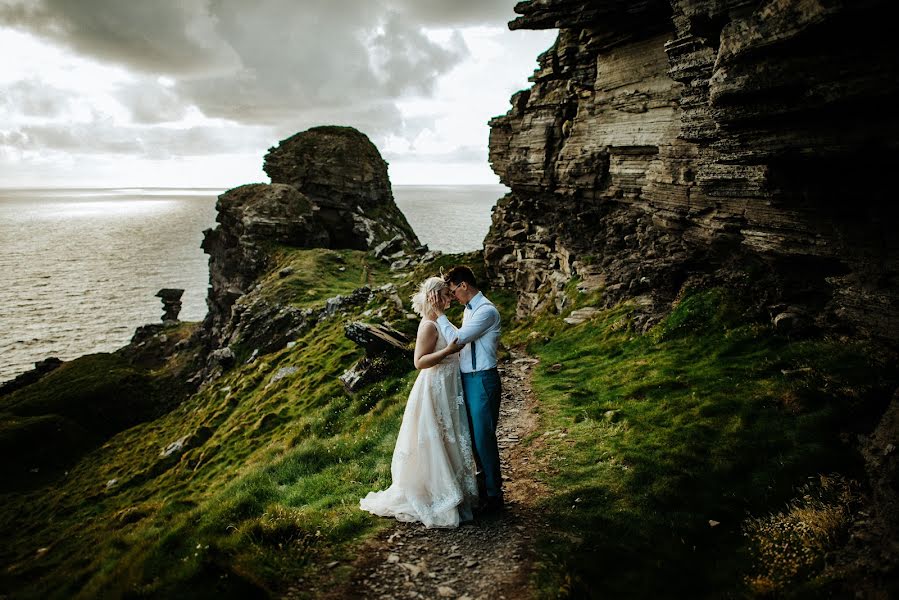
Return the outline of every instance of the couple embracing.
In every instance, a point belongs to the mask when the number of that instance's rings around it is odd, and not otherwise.
[[[415,365],[420,372],[409,395],[391,463],[392,484],[387,490],[370,493],[360,501],[360,508],[374,514],[408,522],[420,522],[427,527],[454,527],[473,518],[473,512],[498,513],[503,507],[502,483],[496,432],[502,388],[497,369],[497,349],[500,333],[500,315],[495,306],[479,291],[474,275],[468,267],[456,266],[444,278],[432,277],[424,281],[412,300],[413,309],[422,317],[418,330],[414,358]],[[454,299],[465,306],[461,328],[454,327],[444,313]]]

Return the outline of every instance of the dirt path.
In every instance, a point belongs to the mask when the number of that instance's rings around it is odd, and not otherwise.
[[[537,418],[532,410],[535,404],[530,384],[532,368],[537,361],[513,351],[512,357],[499,366],[503,389],[498,435],[507,507],[502,515],[489,517],[476,517],[475,521],[451,530],[425,528],[419,524],[398,523],[363,547],[353,565],[353,574],[348,583],[320,596],[330,598],[455,598],[468,600],[489,599],[516,599],[529,597],[528,581],[533,559],[533,542],[542,524],[532,507],[542,491],[531,475],[529,452],[519,442],[536,427]]]

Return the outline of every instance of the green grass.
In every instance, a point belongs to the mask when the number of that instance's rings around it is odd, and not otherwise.
[[[381,285],[389,281],[389,265],[364,251],[320,249],[299,250],[294,248],[278,247],[274,253],[273,261],[279,266],[258,280],[262,288],[261,297],[270,302],[305,308],[319,306],[324,299],[351,292],[364,285]],[[286,268],[294,270],[290,275],[281,278],[279,271]]]
[[[643,336],[630,330],[628,306],[606,311],[592,321],[572,328],[545,316],[531,349],[542,359],[534,383],[539,397],[543,435],[532,440],[542,461],[539,477],[552,493],[541,505],[555,531],[541,542],[543,560],[537,583],[545,597],[716,597],[742,595],[753,559],[741,528],[747,514],[763,514],[784,504],[808,477],[836,471],[855,477],[861,471],[856,457],[838,440],[841,431],[878,413],[897,378],[878,358],[875,349],[825,338],[794,341],[775,335],[766,324],[743,321],[740,303],[720,289],[688,295],[667,319]],[[514,333],[521,339],[534,327]]]
[[[349,540],[377,523],[357,511],[357,500],[370,490],[389,484],[389,460],[409,377],[397,376],[353,400],[344,395],[336,378],[344,370],[339,358],[355,355],[352,343],[342,338],[342,323],[334,320],[308,333],[301,350],[283,352],[267,358],[267,362],[233,373],[162,418],[124,431],[80,461],[57,487],[4,497],[3,530],[12,534],[2,559],[14,567],[4,575],[4,587],[18,588],[22,597],[118,595],[128,593],[166,597],[178,589],[199,593],[222,576],[272,592],[321,555],[331,556],[337,542]],[[170,460],[158,456],[162,447],[180,437],[194,435],[205,427],[213,433],[203,443]],[[287,363],[315,374],[265,388],[270,375]],[[40,547],[51,548],[40,559],[33,558]],[[29,529],[19,530],[13,522],[31,523]],[[107,490],[106,483],[114,478],[119,482]],[[323,365],[320,356],[336,357]]]
[[[29,485],[41,485],[53,479],[62,469],[76,461],[82,454],[120,431],[162,415],[186,397],[188,389],[184,383],[183,370],[196,356],[197,348],[180,353],[166,364],[154,355],[160,343],[151,341],[130,359],[120,353],[87,355],[65,363],[35,383],[0,398],[0,454],[5,457],[0,466],[0,489],[12,489]],[[196,328],[194,323],[165,328],[165,343],[171,346],[190,335]]]
[[[537,476],[551,492],[539,507],[554,529],[540,542],[541,560],[535,582],[542,596],[715,597],[747,594],[746,579],[755,575],[751,543],[742,533],[749,515],[759,517],[783,506],[810,475],[837,472],[853,478],[859,466],[837,439],[838,432],[877,412],[879,393],[895,382],[895,374],[871,358],[871,349],[824,338],[794,341],[774,335],[765,324],[742,321],[739,303],[720,290],[689,295],[665,321],[644,336],[632,331],[628,306],[605,311],[588,323],[573,328],[549,312],[515,323],[513,292],[488,292],[506,317],[505,345],[526,344],[542,359],[533,384],[540,401],[540,429],[528,439],[539,459]],[[379,300],[319,323],[287,347],[237,367],[165,413],[114,434],[49,481],[0,494],[1,588],[19,598],[167,597],[238,598],[279,595],[301,578],[345,577],[347,566],[324,572],[322,564],[352,558],[358,545],[391,522],[359,511],[358,499],[390,484],[390,460],[405,401],[416,374],[409,360],[392,363],[384,380],[349,396],[336,378],[363,355],[342,333],[346,320],[372,320],[385,302]],[[409,297],[423,278],[461,262],[484,274],[476,255],[444,256],[400,279],[362,253],[280,249],[276,266],[256,293],[270,301],[317,308],[330,296],[348,293],[360,285],[395,284],[405,308],[387,307],[380,318],[411,334],[417,323],[405,318]],[[91,366],[97,358],[70,362],[71,393],[85,389],[127,392],[132,369],[115,361]],[[30,402],[45,404],[16,425],[49,435],[66,405],[36,394]],[[168,376],[171,365],[138,371],[151,388]],[[182,438],[186,450],[163,458],[161,449]],[[296,367],[296,374],[272,381],[284,367]],[[578,297],[573,306],[595,303],[597,295]],[[295,273],[281,279],[277,271],[291,265]]]
[[[385,320],[411,334],[418,323],[406,318],[410,296],[424,277],[458,261],[461,257],[440,257],[440,264],[418,267],[413,274],[395,279],[384,264],[356,251],[278,249],[276,267],[263,278],[259,294],[267,301],[320,309],[328,298],[367,285],[394,284],[407,307],[402,311],[388,303],[380,319],[372,314],[385,306],[381,299],[319,323],[296,340],[296,344],[235,368],[164,415],[121,431],[87,454],[48,485],[0,494],[0,529],[5,533],[0,559],[7,567],[0,575],[0,587],[22,598],[165,597],[250,597],[282,593],[299,578],[315,576],[323,562],[350,557],[355,543],[390,523],[359,511],[357,501],[368,492],[390,484],[390,460],[405,401],[416,375],[410,360],[390,363],[384,380],[348,396],[337,377],[363,355],[361,350],[343,336],[347,320]],[[79,377],[96,378],[99,387],[124,393],[131,368],[114,361],[103,368],[78,369]],[[165,446],[184,437],[186,450],[168,457],[159,455]],[[284,367],[296,367],[296,374],[271,382],[274,375]],[[139,371],[148,389],[158,371]],[[279,269],[293,267],[293,274],[280,278]],[[68,365],[89,366],[85,358]]]

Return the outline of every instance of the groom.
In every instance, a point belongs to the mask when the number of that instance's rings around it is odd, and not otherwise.
[[[464,346],[460,354],[460,363],[464,397],[470,420],[475,451],[483,473],[487,495],[483,508],[486,513],[498,513],[503,506],[502,482],[496,432],[500,408],[501,384],[497,368],[497,350],[500,334],[500,315],[496,307],[478,289],[473,272],[467,266],[455,266],[444,277],[456,300],[465,306],[461,328],[457,329],[439,308],[437,321],[446,340]]]

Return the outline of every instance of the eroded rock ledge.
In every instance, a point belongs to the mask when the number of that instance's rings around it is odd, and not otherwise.
[[[809,312],[816,322],[899,341],[899,239],[892,234],[898,211],[888,178],[899,152],[899,118],[893,108],[899,98],[899,56],[893,49],[883,1],[797,0],[656,0],[634,1],[536,0],[518,3],[512,28],[559,28],[558,40],[540,58],[531,89],[514,94],[510,112],[491,121],[490,158],[493,168],[512,192],[499,203],[484,248],[490,276],[520,291],[519,314],[563,303],[562,287],[575,276],[587,287],[602,287],[607,304],[638,296],[646,309],[644,326],[656,321],[686,283],[711,280],[742,286],[757,296],[760,308],[791,304]]]

